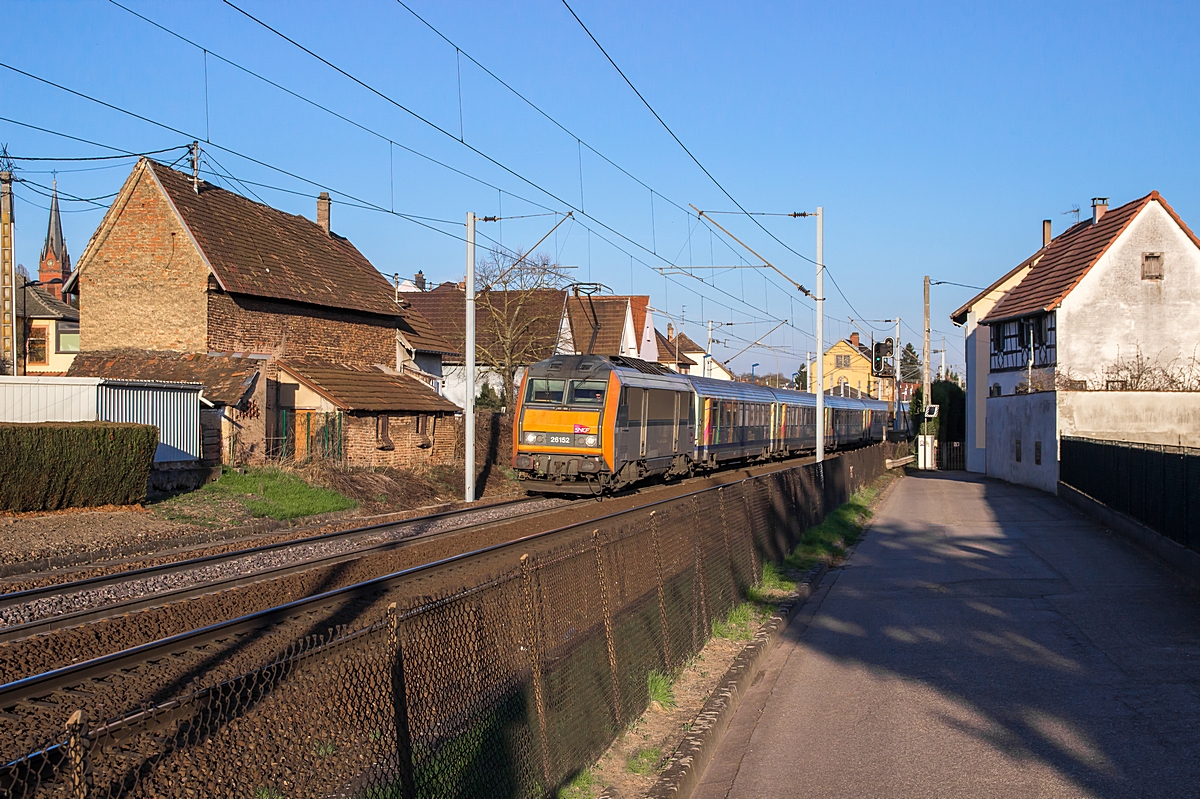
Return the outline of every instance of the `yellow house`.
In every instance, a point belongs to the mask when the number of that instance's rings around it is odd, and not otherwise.
[[[824,353],[824,382],[823,389],[838,394],[844,391],[847,396],[853,395],[857,396],[857,392],[880,399],[880,385],[881,381],[871,374],[871,353],[869,347],[861,344],[858,332],[853,332],[849,339],[839,340]],[[814,382],[816,378],[815,360],[809,363],[809,374]],[[809,391],[815,390],[815,382],[809,385]]]
[[[21,338],[18,343],[20,371],[24,374],[62,375],[66,373],[79,349],[79,310],[58,299],[52,294],[36,286],[26,286],[16,291],[16,314]]]

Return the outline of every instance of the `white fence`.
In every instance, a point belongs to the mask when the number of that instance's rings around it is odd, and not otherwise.
[[[62,422],[95,421],[127,422],[153,425],[159,429],[159,444],[155,456],[155,462],[199,460],[201,456],[200,401],[201,384],[164,383],[96,378],[78,378],[19,376],[0,378],[0,422]]]

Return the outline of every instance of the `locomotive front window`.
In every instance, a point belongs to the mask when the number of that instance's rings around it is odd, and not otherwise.
[[[566,381],[560,379],[532,378],[528,382],[526,402],[537,404],[562,404]]]
[[[569,399],[569,404],[590,405],[599,406],[603,404],[606,387],[606,382],[601,380],[572,381]]]

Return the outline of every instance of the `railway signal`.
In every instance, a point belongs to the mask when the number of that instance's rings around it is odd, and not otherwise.
[[[872,373],[875,376],[889,376],[893,374],[891,363],[888,361],[893,357],[894,351],[894,339],[889,337],[881,341],[874,343],[873,348]]]

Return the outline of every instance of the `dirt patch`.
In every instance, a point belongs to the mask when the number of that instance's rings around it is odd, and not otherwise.
[[[164,519],[138,505],[118,510],[73,509],[69,511],[0,517],[0,540],[4,541],[0,553],[0,563],[16,563],[43,559],[65,554],[94,551],[99,543],[106,548],[142,545],[151,545],[156,540],[170,540],[200,529],[194,526]]]

